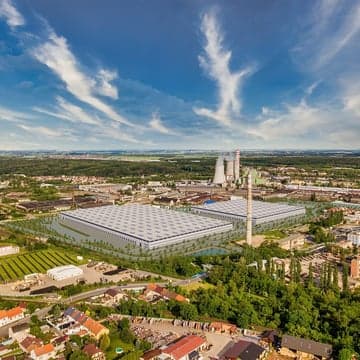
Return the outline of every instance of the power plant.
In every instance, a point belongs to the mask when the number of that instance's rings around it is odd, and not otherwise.
[[[214,184],[223,186],[226,185],[232,185],[238,183],[240,180],[240,150],[236,150],[234,153],[230,153],[226,156],[222,155],[219,156],[216,162],[215,171],[215,175],[213,181]]]

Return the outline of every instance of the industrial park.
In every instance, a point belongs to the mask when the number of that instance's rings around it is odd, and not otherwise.
[[[228,0],[224,1],[109,0],[45,1],[0,0],[0,360],[360,360],[360,86],[360,1],[331,0],[295,1]]]
[[[2,181],[2,192],[4,213],[2,240],[5,246],[0,246],[0,292],[6,299],[18,299],[4,314],[0,331],[19,344],[18,352],[27,354],[34,359],[48,359],[64,352],[69,339],[90,336],[92,342],[81,340],[81,350],[103,359],[125,356],[124,348],[133,346],[115,335],[114,322],[124,325],[139,340],[150,343],[138,358],[149,359],[205,358],[228,359],[239,358],[260,359],[281,359],[296,358],[300,354],[313,359],[331,359],[336,350],[330,342],[313,340],[271,327],[263,329],[252,326],[252,320],[242,320],[240,307],[237,319],[231,320],[217,308],[208,322],[196,296],[216,298],[218,271],[227,264],[229,256],[239,260],[227,269],[236,282],[239,271],[248,279],[270,276],[274,285],[286,288],[295,286],[355,294],[360,285],[360,261],[356,251],[359,245],[359,217],[360,207],[356,188],[318,186],[314,184],[301,185],[297,176],[303,176],[304,170],[285,167],[280,170],[240,164],[240,150],[211,157],[207,180],[185,178],[171,182],[150,177],[137,184],[135,179],[121,182],[101,177],[35,176],[15,175],[14,179],[22,183],[23,192],[13,190],[11,180]],[[55,199],[28,200],[36,181],[39,191],[63,194]],[[11,234],[26,234],[27,250],[9,240]],[[26,329],[34,327],[32,314],[40,314],[42,327],[41,334]],[[183,160],[201,167],[208,159],[195,160]],[[32,301],[39,301],[45,305],[33,313]],[[17,311],[22,299],[27,299],[30,307]],[[140,303],[153,309],[139,312],[134,310]],[[110,338],[110,345],[107,349],[102,344],[104,338]],[[268,174],[289,173],[285,183],[283,177]],[[9,218],[12,214],[19,214],[19,220]],[[110,309],[98,314],[99,308]],[[242,155],[243,163],[250,155]]]

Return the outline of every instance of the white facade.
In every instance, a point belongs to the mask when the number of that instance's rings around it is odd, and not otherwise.
[[[109,243],[118,248],[127,243],[150,249],[177,243],[188,240],[195,239],[208,235],[225,232],[233,229],[232,223],[219,220],[202,217],[192,214],[155,207],[150,205],[129,204],[121,206],[113,205],[87,209],[81,209],[65,212],[60,214],[60,222],[68,226],[96,237]]]
[[[62,266],[59,266],[51,269],[47,271],[47,275],[51,278],[56,281],[60,281],[71,278],[83,275],[83,270],[80,268],[76,266],[72,265],[66,265]]]
[[[4,326],[13,322],[20,320],[24,318],[24,311],[22,308],[18,307],[8,310],[0,310],[0,327]]]
[[[0,256],[12,255],[13,254],[19,253],[20,250],[18,246],[14,246],[11,245],[7,246],[1,246],[0,249]]]
[[[352,242],[353,245],[360,246],[360,231],[355,231],[347,234],[347,240]]]

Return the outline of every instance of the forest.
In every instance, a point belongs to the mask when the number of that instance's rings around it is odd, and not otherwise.
[[[299,275],[300,271],[298,262],[294,259],[291,268],[290,280],[285,278],[280,269],[273,270],[271,264],[264,269],[246,266],[251,262],[269,258],[275,255],[283,255],[274,247],[264,247],[259,250],[247,248],[241,256],[217,257],[196,259],[197,265],[204,261],[212,265],[207,281],[212,287],[201,287],[188,293],[182,288],[177,288],[177,292],[182,292],[190,298],[190,303],[178,303],[173,301],[151,305],[141,301],[133,301],[121,302],[118,308],[118,312],[136,315],[163,316],[170,312],[172,316],[192,320],[202,320],[219,319],[231,322],[242,328],[269,328],[278,329],[284,333],[332,344],[336,354],[345,349],[360,353],[360,289],[352,292],[345,288],[342,292],[337,285],[337,270],[330,267],[324,268],[319,284],[312,276],[311,271],[308,279],[301,279]]]
[[[212,177],[216,160],[216,156],[185,157],[175,156],[161,157],[160,161],[153,162],[137,161],[107,160],[65,159],[37,158],[11,157],[0,157],[0,175],[21,173],[29,176],[66,175],[73,175],[119,177],[136,177],[154,175],[162,176],[169,174],[176,178],[190,177],[196,179],[207,179]],[[241,161],[244,166],[266,167],[277,166],[286,166],[301,167],[307,169],[314,168],[318,169],[327,168],[342,168],[347,167],[355,169],[360,169],[360,161],[359,157],[351,156],[260,156],[248,156],[241,157]]]

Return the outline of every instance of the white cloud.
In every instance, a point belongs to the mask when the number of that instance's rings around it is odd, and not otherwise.
[[[81,71],[79,63],[69,48],[66,39],[51,32],[47,41],[36,48],[32,52],[33,56],[40,62],[47,66],[65,83],[67,90],[79,100],[93,107],[103,113],[111,119],[120,123],[130,126],[135,126],[118,113],[110,106],[98,98],[94,95],[100,91],[96,88],[97,82],[82,71]]]
[[[0,106],[0,120],[3,120],[13,122],[18,122],[32,118],[32,116],[28,114],[16,111],[14,111],[8,108]]]
[[[152,115],[152,117],[149,123],[151,129],[152,129],[160,133],[170,135],[174,135],[175,133],[170,129],[165,126],[162,121],[158,112],[154,112]]]
[[[206,41],[204,49],[205,53],[199,57],[200,64],[209,77],[217,82],[219,103],[217,110],[213,110],[206,108],[194,108],[194,112],[198,115],[204,116],[215,120],[223,125],[227,126],[231,124],[233,116],[240,116],[242,103],[238,96],[241,87],[245,77],[250,74],[251,69],[247,68],[234,72],[230,71],[230,63],[232,52],[224,48],[223,43],[223,35],[215,16],[214,12],[205,13],[202,19],[201,30],[205,37]]]
[[[333,59],[342,49],[349,45],[354,38],[359,34],[360,28],[360,3],[355,1],[355,6],[349,9],[349,11],[342,22],[337,30],[332,37],[328,38],[323,44],[320,49],[320,53],[315,66],[319,67],[327,63]]]
[[[358,1],[350,2],[346,2],[339,0],[319,0],[314,3],[313,12],[310,22],[310,26],[307,25],[308,30],[302,32],[301,40],[293,50],[294,60],[302,67],[315,71],[319,70],[333,61],[343,50],[351,45],[359,42],[360,24],[360,4]]]
[[[263,147],[286,148],[357,148],[359,147],[358,136],[360,132],[360,122],[349,112],[336,105],[330,103],[314,105],[309,105],[303,98],[300,102],[293,105],[286,105],[282,110],[273,110],[269,109],[257,117],[258,124],[248,126],[247,133],[256,139],[261,141]]]
[[[24,25],[25,21],[23,17],[13,5],[11,1],[12,0],[0,0],[0,17],[5,19],[5,20],[10,27],[13,28]]]
[[[285,137],[298,137],[307,134],[309,130],[313,131],[318,126],[322,126],[326,120],[318,109],[307,105],[303,99],[299,104],[286,106],[285,111],[275,112],[269,110],[260,117],[261,121],[260,124],[255,127],[248,130],[249,134],[257,136],[265,140],[282,139]]]
[[[18,124],[17,126],[23,130],[30,133],[38,136],[53,137],[60,137],[64,135],[63,131],[53,129],[43,126],[31,126],[24,124]]]
[[[101,137],[109,139],[113,139],[119,141],[127,143],[134,143],[136,144],[141,142],[132,136],[132,135],[124,133],[119,127],[118,123],[113,122],[107,125],[103,125],[99,127],[96,128],[96,134],[94,134],[98,137]],[[120,148],[123,144],[122,142],[119,146]]]
[[[319,85],[321,81],[319,81],[321,80],[317,81],[313,83],[309,86],[306,88],[305,92],[308,96],[312,95],[315,90]]]
[[[95,117],[90,115],[82,109],[82,108],[67,101],[61,97],[56,98],[58,106],[54,111],[49,110],[39,107],[33,107],[33,110],[50,116],[55,117],[75,123],[80,122],[86,124],[97,125],[101,122]]]
[[[116,80],[118,76],[116,71],[110,71],[105,69],[101,69],[97,75],[98,85],[96,89],[97,93],[100,95],[106,96],[111,98],[115,100],[118,99],[118,90],[112,83],[111,85],[111,81]]]

